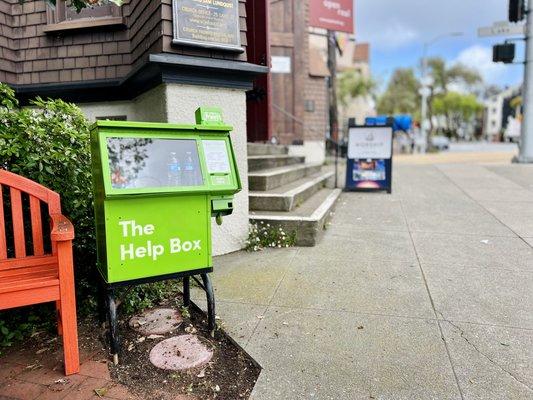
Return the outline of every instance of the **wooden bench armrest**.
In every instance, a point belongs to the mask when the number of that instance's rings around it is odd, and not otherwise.
[[[72,224],[69,219],[64,216],[60,214],[54,214],[50,216],[52,221],[51,238],[52,241],[56,242],[73,240],[75,235],[74,234],[74,228]]]

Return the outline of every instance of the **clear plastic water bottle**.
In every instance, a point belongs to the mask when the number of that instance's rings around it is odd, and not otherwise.
[[[186,155],[183,167],[183,186],[191,186],[195,185],[195,170],[191,152],[186,152]]]
[[[177,156],[176,152],[170,152],[167,162],[167,166],[168,186],[181,186],[181,165],[178,157]]]

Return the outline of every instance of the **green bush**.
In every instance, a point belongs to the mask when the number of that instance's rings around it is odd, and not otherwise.
[[[0,87],[0,163],[1,167],[40,183],[61,195],[63,213],[69,217],[75,226],[76,234],[74,248],[77,270],[83,278],[95,264],[95,240],[92,195],[92,180],[90,166],[90,143],[89,124],[79,108],[61,100],[45,100],[38,98],[31,102],[31,107],[20,108],[12,90],[3,83]]]

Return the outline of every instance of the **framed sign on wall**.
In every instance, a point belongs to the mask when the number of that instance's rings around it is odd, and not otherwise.
[[[173,38],[173,44],[219,49],[237,52],[243,52],[244,50],[241,45],[239,21],[239,0],[173,0],[173,25],[174,29]]]

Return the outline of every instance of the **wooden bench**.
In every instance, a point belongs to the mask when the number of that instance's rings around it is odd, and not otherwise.
[[[69,220],[61,214],[60,195],[28,179],[0,169],[0,310],[47,302],[55,302],[58,313],[58,331],[63,340],[65,375],[79,373],[79,359],[72,247],[72,241],[74,237],[74,229]],[[47,211],[51,225],[49,231],[43,226],[42,209]],[[5,217],[11,213],[10,225]],[[29,255],[26,247],[32,248]]]

